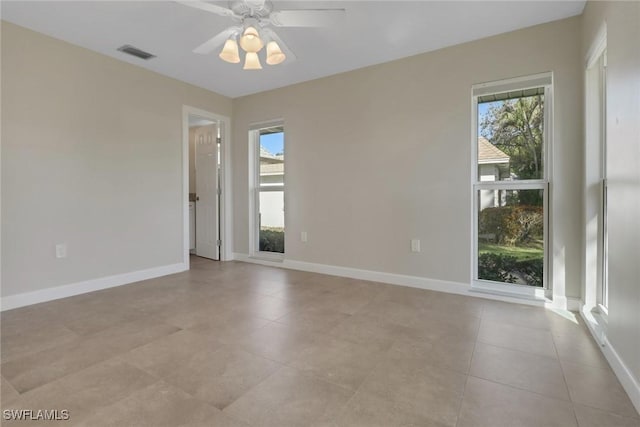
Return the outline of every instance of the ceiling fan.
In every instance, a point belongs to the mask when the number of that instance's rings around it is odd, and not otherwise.
[[[245,53],[244,70],[258,70],[262,68],[258,54],[266,44],[266,63],[270,65],[280,64],[287,59],[291,60],[295,59],[295,55],[271,27],[319,27],[329,25],[345,15],[345,9],[314,9],[274,10],[272,1],[267,0],[230,0],[228,8],[200,0],[178,0],[177,3],[211,13],[231,18],[236,24],[224,30],[194,49],[193,53],[204,54],[209,54],[224,44],[219,56],[223,61],[237,63],[241,62],[238,43]]]

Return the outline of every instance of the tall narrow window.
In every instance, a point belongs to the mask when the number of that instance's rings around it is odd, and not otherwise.
[[[253,145],[254,171],[253,178],[254,192],[253,196],[254,214],[252,243],[254,255],[274,255],[285,254],[285,214],[284,210],[285,200],[285,158],[284,127],[280,124],[252,130],[250,136]]]
[[[607,180],[605,176],[602,183],[603,193],[602,197],[603,205],[602,213],[603,215],[603,221],[602,228],[603,226],[602,247],[602,261],[601,266],[602,270],[600,291],[598,296],[599,298],[600,309],[606,314],[608,311],[608,236],[607,207]]]
[[[602,208],[602,230],[601,247],[602,245],[601,267],[602,273],[600,279],[598,298],[599,309],[606,314],[608,311],[608,235],[607,212],[607,150],[606,127],[607,119],[606,115],[607,109],[606,79],[607,61],[607,53],[606,48],[596,63],[600,96],[599,100],[600,138],[601,168],[602,196],[601,200]]]
[[[595,243],[587,237],[587,251],[592,249],[597,251],[598,267],[596,274],[596,286],[597,290],[596,301],[601,314],[607,314],[609,302],[608,281],[608,252],[609,246],[607,228],[607,52],[605,43],[602,52],[595,61],[592,66],[587,69],[587,111],[589,123],[587,125],[587,145],[586,149],[588,153],[586,157],[586,180],[600,183],[601,190],[599,200],[590,200],[588,195],[586,204],[592,204],[600,208],[597,238]],[[592,272],[586,271],[587,276]]]
[[[547,288],[547,233],[548,137],[550,133],[551,75],[546,74],[494,83],[474,86],[474,110],[475,136],[473,141],[476,158],[474,165],[474,285],[491,287],[496,284],[511,286],[514,291],[523,291],[524,287]]]
[[[584,299],[585,308],[598,318],[598,316],[606,316],[608,312],[608,285],[607,202],[607,154],[606,127],[607,121],[606,68],[607,56],[606,52],[607,40],[606,26],[602,25],[587,54],[585,74],[585,103],[584,186],[586,190],[584,194],[584,223],[584,257],[583,261]]]

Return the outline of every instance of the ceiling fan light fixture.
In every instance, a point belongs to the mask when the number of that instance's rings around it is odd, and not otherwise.
[[[286,55],[282,51],[278,43],[274,41],[270,41],[266,47],[266,63],[270,65],[276,65],[282,63],[286,59]]]
[[[261,70],[262,68],[259,58],[256,52],[247,52],[245,58],[245,62],[243,68],[245,70]]]
[[[240,40],[240,45],[246,52],[255,53],[261,50],[264,45],[263,41],[260,37],[258,32],[256,28],[252,26],[248,26],[245,30]]]
[[[228,7],[221,6],[213,3],[222,3],[221,1],[211,2],[207,0],[175,0],[176,3],[209,13],[233,19],[235,24],[212,37],[192,51],[197,54],[209,55],[218,49],[223,42],[224,46],[219,56],[222,60],[232,63],[241,63],[240,48],[245,56],[244,69],[262,69],[257,53],[267,46],[264,60],[269,66],[296,60],[296,56],[279,37],[271,27],[322,27],[331,24],[346,15],[346,10],[342,8],[333,8],[274,10],[273,0],[228,0]]]
[[[239,63],[240,59],[237,42],[232,38],[231,38],[226,41],[222,50],[219,55],[220,58],[225,61],[231,63]]]

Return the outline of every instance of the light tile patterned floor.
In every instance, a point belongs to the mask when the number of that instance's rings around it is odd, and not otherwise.
[[[72,419],[57,424],[68,426],[330,426],[485,426],[490,427],[513,426],[640,426],[640,418],[582,323],[539,308],[356,280],[234,262],[220,263],[194,257],[188,272],[1,313],[1,396],[3,409],[68,409]],[[3,425],[52,425],[23,422],[4,422]]]

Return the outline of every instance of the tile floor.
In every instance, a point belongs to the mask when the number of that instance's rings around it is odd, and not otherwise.
[[[562,426],[640,426],[640,418],[581,321],[538,308],[396,286],[232,262],[221,263],[193,257],[191,271],[138,283],[1,313],[1,401],[3,409],[68,409],[71,419],[57,425],[106,426],[385,426]],[[2,425],[31,425],[23,420]]]

